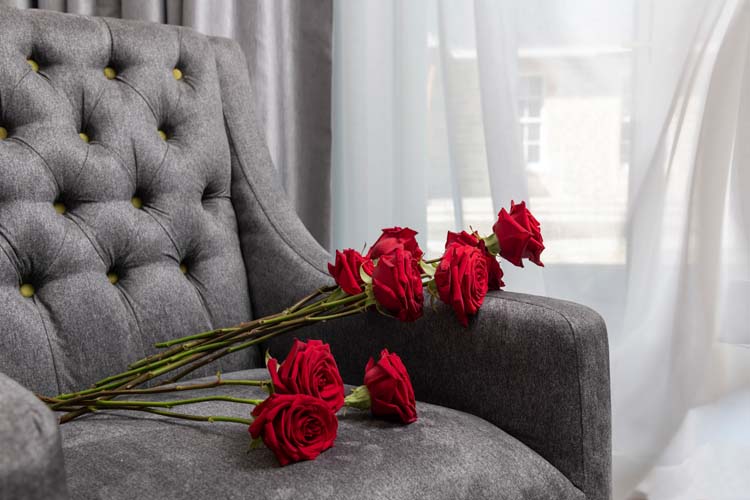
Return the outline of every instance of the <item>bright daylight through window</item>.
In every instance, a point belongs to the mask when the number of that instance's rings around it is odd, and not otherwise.
[[[546,29],[551,24],[532,21],[540,10],[519,8],[517,51],[516,103],[522,156],[526,166],[529,203],[545,226],[546,264],[624,264],[626,257],[624,230],[631,149],[630,125],[631,75],[634,60],[632,45],[632,17],[623,16],[618,26],[608,25],[606,30],[586,30],[578,41]],[[441,251],[446,231],[455,229],[454,209],[459,208],[465,226],[486,229],[491,224],[492,202],[489,190],[488,166],[485,145],[486,136],[482,119],[475,39],[470,29],[466,33],[450,32],[448,66],[442,69],[437,33],[427,39],[432,52],[428,99],[431,178],[436,180],[430,185],[427,216],[429,252],[436,255]],[[570,22],[596,24],[591,10],[572,6],[563,13]],[[451,152],[444,146],[446,130],[446,106],[450,111],[453,142]],[[455,199],[461,199],[462,207],[454,207]],[[446,101],[445,85],[450,89]]]

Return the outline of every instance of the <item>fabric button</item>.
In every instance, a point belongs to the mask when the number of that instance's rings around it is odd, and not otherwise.
[[[137,209],[141,209],[143,205],[142,200],[138,197],[133,197],[131,200],[131,204]]]
[[[117,74],[115,70],[111,67],[105,67],[103,71],[104,74],[107,79],[111,80],[116,78]]]
[[[27,59],[27,62],[31,68],[34,72],[38,72],[39,68],[39,66],[37,62],[32,59],[28,58],[30,59]]]
[[[116,273],[112,272],[108,272],[110,273],[107,273],[107,277],[110,283],[114,285],[115,284],[119,281],[119,277]]]
[[[173,76],[175,79],[176,80],[180,80],[183,78],[183,74],[181,70],[177,68],[174,68],[172,71]]]
[[[158,134],[163,141],[167,141],[167,134],[162,130],[158,130]]]
[[[90,141],[89,136],[85,133],[82,132],[78,134],[80,138],[83,142],[87,143]]]
[[[59,202],[57,202],[53,204],[55,211],[59,214],[64,214],[66,211],[66,207],[63,203]]]
[[[6,130],[4,127],[0,127],[0,140],[3,140],[7,138],[8,136],[7,128]]]
[[[184,274],[186,274],[188,270],[188,269],[186,265],[187,264],[181,263],[179,267],[180,271]]]
[[[20,292],[23,297],[28,298],[32,297],[35,293],[35,289],[33,285],[26,283],[28,284],[22,284],[20,287]]]

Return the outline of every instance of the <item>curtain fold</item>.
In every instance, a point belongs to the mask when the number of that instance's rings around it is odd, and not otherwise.
[[[424,14],[425,0],[381,4],[343,3],[335,4],[336,16],[344,21],[334,25],[336,63],[333,76],[334,176],[334,197],[347,208],[334,213],[334,227],[348,235],[345,246],[360,249],[367,242],[373,243],[371,228],[406,225],[425,231],[426,220],[423,208],[427,201],[430,182],[427,169],[429,145],[425,128],[428,115],[428,103],[425,98],[425,88],[430,86],[429,59],[423,48],[427,33],[427,21]],[[421,76],[417,79],[407,68],[413,69]],[[337,248],[344,248],[340,240],[333,245]]]
[[[489,233],[496,211],[513,200],[526,199],[542,224],[546,247],[545,269],[517,269],[504,264],[508,290],[548,295],[589,305],[605,316],[610,336],[613,410],[614,499],[742,498],[750,489],[750,432],[750,267],[750,3],[746,0],[593,0],[467,1],[423,0],[405,5],[394,0],[334,0],[334,243],[342,248],[373,240],[377,226],[412,225],[432,257],[441,253],[446,232],[462,224]],[[393,137],[427,139],[408,159],[392,152]],[[404,10],[422,21],[407,38],[401,30]],[[404,189],[399,172],[414,170],[422,180]],[[406,86],[420,113],[401,100],[399,90]],[[414,197],[407,211],[400,197]]]
[[[206,34],[233,38],[240,43],[246,56],[254,91],[255,104],[271,155],[286,192],[309,231],[326,248],[330,246],[331,148],[331,52],[333,7],[331,0],[312,0],[301,2],[290,0],[0,0],[1,3],[22,8],[40,8],[79,14],[142,20],[188,26]]]

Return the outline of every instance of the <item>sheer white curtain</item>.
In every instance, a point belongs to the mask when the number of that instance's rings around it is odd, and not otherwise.
[[[597,309],[607,320],[611,344],[615,498],[741,498],[750,492],[750,258],[750,2],[743,0],[534,0],[517,1],[347,0],[335,2],[333,119],[334,245],[359,248],[376,237],[377,227],[408,225],[420,231],[421,243],[434,255],[441,251],[446,231],[470,226],[487,233],[499,208],[513,200],[527,199],[542,225],[546,246],[544,269],[506,269],[508,290],[530,292],[577,301]]]

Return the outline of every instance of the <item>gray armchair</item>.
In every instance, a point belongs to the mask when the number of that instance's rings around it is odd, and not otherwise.
[[[330,341],[346,383],[359,384],[366,359],[386,346],[400,353],[410,371],[418,399],[419,421],[406,427],[373,420],[359,412],[342,413],[336,446],[315,460],[279,468],[268,449],[248,450],[247,430],[235,424],[201,424],[104,411],[58,427],[55,416],[32,393],[52,394],[78,389],[147,354],[157,341],[239,322],[279,310],[315,287],[331,282],[324,268],[330,256],[314,242],[281,194],[267,150],[256,123],[244,55],[235,43],[171,26],[0,8],[0,483],[0,499],[147,498],[606,499],[610,496],[610,421],[607,335],[601,317],[583,306],[551,299],[503,292],[490,293],[480,314],[464,330],[440,304],[417,323],[404,325],[374,313],[319,325],[296,335]],[[261,349],[240,352],[197,374],[205,377],[219,369],[228,377],[263,377]],[[241,416],[247,409],[219,402],[185,411]],[[282,356],[291,337],[265,347]],[[216,389],[229,394],[247,394],[247,389],[231,386]]]

